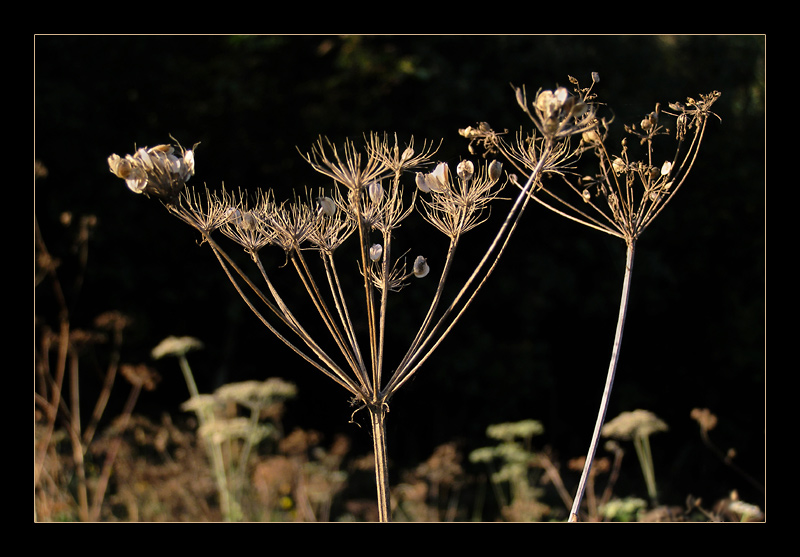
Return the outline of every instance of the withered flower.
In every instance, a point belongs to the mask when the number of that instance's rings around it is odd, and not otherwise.
[[[125,180],[127,185],[131,191],[162,200],[170,204],[174,203],[190,178],[195,172],[194,150],[185,150],[179,146],[181,153],[178,157],[173,146],[164,144],[149,148],[140,148],[132,155],[127,155],[123,158],[116,154],[112,154],[108,159],[109,168],[112,173]]]

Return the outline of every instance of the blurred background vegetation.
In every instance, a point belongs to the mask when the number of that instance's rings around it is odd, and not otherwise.
[[[763,503],[763,495],[730,471],[703,446],[689,411],[706,406],[720,418],[715,438],[722,447],[735,447],[739,465],[758,478],[764,473],[765,258],[765,36],[38,36],[35,40],[35,156],[48,171],[34,186],[35,214],[51,252],[68,252],[70,234],[60,222],[61,212],[97,216],[90,243],[88,273],[70,317],[76,327],[111,309],[133,317],[123,356],[127,361],[150,361],[149,351],[167,335],[189,335],[204,341],[206,348],[191,359],[200,392],[209,392],[228,382],[279,376],[298,385],[298,397],[287,405],[286,427],[314,428],[329,437],[345,433],[360,453],[372,450],[366,429],[351,425],[347,394],[274,340],[238,299],[207,248],[197,245],[196,234],[153,202],[135,195],[108,171],[106,157],[176,139],[189,148],[198,141],[196,182],[236,189],[273,188],[278,199],[290,199],[293,190],[327,185],[300,157],[321,134],[337,142],[375,130],[443,142],[439,157],[454,164],[469,153],[457,129],[486,120],[496,129],[527,127],[509,84],[526,85],[528,92],[567,84],[570,75],[588,85],[593,70],[601,74],[600,97],[615,113],[617,130],[663,104],[719,89],[723,95],[714,108],[723,121],[711,120],[698,165],[685,188],[639,242],[626,335],[609,416],[640,407],[656,413],[671,429],[652,440],[656,474],[664,499],[680,504],[688,493],[714,500],[735,488],[753,503]],[[396,471],[423,461],[439,445],[455,440],[467,450],[485,444],[488,424],[534,418],[545,425],[542,440],[564,459],[583,455],[588,447],[614,333],[625,246],[532,205],[501,264],[471,310],[433,358],[394,399],[388,419],[390,458]],[[178,371],[165,364],[160,388],[142,395],[136,412],[181,415],[180,405],[189,395]],[[439,238],[427,239],[431,229],[420,220],[402,231],[430,243],[429,260],[434,265]],[[497,223],[489,222],[467,239],[480,254]],[[36,292],[36,313],[54,322],[45,289]],[[422,303],[428,294],[409,289],[402,294],[404,304]],[[635,468],[625,489],[644,489]],[[411,329],[398,310],[394,330]],[[566,479],[572,492],[579,472]],[[466,254],[461,261],[465,273],[472,262]]]

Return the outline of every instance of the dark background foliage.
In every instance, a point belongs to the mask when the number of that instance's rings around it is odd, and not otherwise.
[[[723,448],[736,447],[739,464],[758,477],[764,473],[764,210],[764,36],[38,36],[35,40],[35,155],[49,171],[35,186],[35,213],[51,251],[66,254],[70,232],[58,223],[61,211],[96,215],[87,276],[78,300],[73,297],[73,326],[87,325],[102,311],[117,309],[136,319],[123,355],[129,362],[149,362],[149,350],[169,334],[201,338],[207,348],[191,357],[201,391],[209,392],[225,382],[278,376],[297,383],[300,397],[290,405],[286,425],[348,434],[362,453],[371,450],[367,429],[348,424],[351,410],[345,392],[310,368],[270,336],[238,299],[207,248],[198,245],[195,233],[153,202],[135,195],[108,171],[106,157],[177,138],[186,148],[199,141],[196,183],[238,189],[273,188],[278,199],[288,199],[294,190],[329,185],[300,158],[321,134],[337,142],[374,130],[444,142],[438,156],[454,164],[469,153],[457,129],[486,120],[497,129],[527,126],[508,84],[525,85],[529,91],[568,84],[568,74],[588,85],[591,71],[600,72],[600,98],[614,110],[618,131],[656,106],[719,89],[723,94],[715,109],[723,121],[711,120],[701,156],[688,184],[640,240],[620,367],[609,417],[640,407],[655,412],[671,427],[653,439],[656,477],[669,502],[680,504],[688,493],[714,500],[735,487],[752,502],[762,497],[703,448],[690,409],[706,406],[720,417],[714,437]],[[393,400],[388,421],[390,456],[397,469],[420,462],[440,443],[459,439],[465,451],[484,444],[488,424],[531,418],[541,420],[547,431],[538,443],[551,445],[562,460],[586,453],[614,334],[624,260],[624,245],[532,205],[495,274],[459,326],[417,376]],[[174,361],[155,363],[164,378],[158,390],[141,398],[140,412],[177,414],[188,393]],[[403,292],[392,323],[399,344],[415,324],[413,311],[429,294],[422,283]],[[467,238],[460,262],[465,273],[498,225],[494,219]],[[425,223],[402,228],[416,246],[425,245],[433,266],[441,241]],[[644,493],[631,453],[631,484],[622,488]],[[36,312],[49,318],[46,292],[36,292]],[[63,274],[68,277],[70,258],[64,257]]]

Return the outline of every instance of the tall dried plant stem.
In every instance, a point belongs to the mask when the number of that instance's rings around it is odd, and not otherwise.
[[[388,464],[386,438],[385,417],[387,406],[383,403],[368,406],[371,419],[374,454],[377,495],[379,522],[390,522],[389,487]]]
[[[585,491],[590,472],[596,452],[602,428],[608,408],[618,362],[629,300],[632,271],[635,247],[635,239],[628,239],[627,244],[626,263],[623,282],[619,312],[615,336],[605,385],[592,438],[583,469],[577,492],[572,505],[569,522],[578,522],[578,514]]]

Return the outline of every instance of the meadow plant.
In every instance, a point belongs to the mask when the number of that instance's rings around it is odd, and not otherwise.
[[[583,89],[576,78],[569,77],[574,91],[561,86],[554,90],[539,90],[532,100],[528,99],[525,88],[514,88],[517,103],[535,126],[531,132],[520,131],[509,141],[505,132],[497,133],[485,122],[461,130],[461,134],[470,140],[470,150],[484,149],[489,153],[500,153],[525,179],[510,177],[523,191],[528,187],[531,198],[561,216],[622,240],[626,245],[626,257],[617,326],[603,394],[583,472],[573,504],[570,521],[576,521],[605,418],[616,372],[628,304],[636,243],[644,231],[665,208],[685,182],[697,159],[709,116],[717,116],[710,109],[721,94],[717,91],[681,102],[671,102],[665,110],[658,104],[635,125],[625,125],[626,137],[622,139],[619,152],[612,149],[609,131],[610,121],[598,115],[592,103],[597,101],[594,89],[599,82],[599,76],[593,72],[591,85]],[[588,152],[597,159],[597,166],[589,174],[576,172],[576,165],[568,168],[562,163],[565,158],[574,162]],[[568,140],[557,144],[558,138],[580,137],[579,143],[573,146]],[[551,180],[537,180],[542,173],[551,176]],[[536,180],[536,187],[529,188],[530,180]],[[674,117],[669,128],[666,122]]]
[[[720,448],[711,440],[710,433],[718,425],[718,417],[707,408],[693,408],[690,414],[691,419],[697,422],[700,429],[700,434],[702,441],[720,461],[730,468],[763,494],[764,492],[764,486],[750,474],[744,470],[735,462],[736,452],[735,448],[729,448],[724,451]]]
[[[276,410],[284,401],[295,397],[297,392],[295,385],[275,377],[260,381],[252,380],[225,384],[216,389],[213,394],[199,394],[187,356],[188,352],[201,349],[204,344],[193,337],[166,337],[150,352],[155,360],[170,356],[178,358],[191,398],[182,405],[182,410],[194,412],[199,422],[198,436],[202,439],[211,463],[223,516],[228,521],[237,521],[243,519],[242,495],[246,487],[248,464],[255,448],[266,438],[278,439],[281,435],[280,424],[274,421],[280,415]],[[262,422],[263,416],[273,416],[273,422]]]
[[[406,521],[421,522],[451,522],[457,519],[459,499],[466,477],[461,464],[462,456],[456,443],[450,442],[438,446],[429,458],[404,475],[403,481],[393,491],[394,515],[401,515]]]
[[[496,441],[497,445],[482,447],[471,451],[469,458],[472,463],[483,463],[489,472],[489,479],[504,519],[511,521],[538,521],[553,514],[551,508],[542,501],[543,489],[536,487],[537,479],[533,475],[543,476],[559,490],[563,498],[569,498],[549,457],[543,452],[534,450],[532,439],[545,431],[540,421],[530,419],[516,422],[493,424],[486,429],[486,436]]]
[[[134,192],[159,200],[168,211],[196,230],[211,249],[233,286],[263,325],[306,362],[349,392],[356,410],[367,409],[372,427],[379,521],[389,521],[390,510],[385,431],[385,419],[391,397],[411,379],[455,325],[495,267],[529,200],[531,191],[544,173],[555,172],[565,163],[567,139],[594,126],[594,106],[579,99],[575,112],[553,114],[544,142],[537,143],[534,164],[486,252],[447,304],[444,290],[464,235],[486,220],[490,206],[498,200],[504,177],[501,162],[461,160],[453,173],[448,163],[433,160],[438,148],[427,141],[417,150],[413,138],[404,146],[387,134],[369,133],[360,147],[350,140],[340,147],[321,137],[303,157],[315,171],[333,181],[333,188],[297,195],[291,201],[277,202],[273,191],[243,192],[197,190],[185,184],[195,174],[195,150],[171,144],[139,149],[132,155],[108,157],[109,169]],[[430,276],[436,283],[429,305],[402,358],[390,369],[385,361],[387,329],[392,323],[390,298],[413,282]],[[431,226],[449,240],[444,256],[428,255],[426,245],[407,259],[408,251],[397,250],[397,230],[416,209]],[[325,349],[319,335],[310,333],[307,313],[300,314],[280,290],[276,276],[286,274],[286,268],[292,269],[332,344]],[[237,244],[248,254],[264,286],[260,287],[217,242],[218,233]],[[361,294],[356,296],[341,278],[341,251],[348,240],[355,245],[356,265],[346,269],[360,275]],[[276,249],[283,253],[285,264],[274,270],[263,263],[262,249]],[[359,338],[353,315],[358,307],[367,326],[366,339]],[[405,191],[405,177],[413,176],[410,194]]]
[[[655,507],[658,501],[655,473],[650,442],[650,436],[656,433],[669,430],[667,424],[650,411],[638,409],[633,411],[623,412],[603,425],[600,435],[613,439],[632,442],[644,477],[651,504]]]
[[[70,249],[77,255],[77,272],[72,276],[62,276],[62,260],[50,251],[43,233],[35,219],[35,290],[39,295],[39,305],[35,307],[35,329],[34,520],[68,520],[95,521],[100,518],[109,483],[122,441],[122,434],[130,422],[136,404],[142,392],[154,390],[159,380],[157,373],[144,364],[130,364],[122,360],[123,339],[132,319],[116,311],[104,312],[96,317],[90,327],[78,327],[72,321],[72,315],[77,312],[89,258],[89,239],[97,221],[94,215],[78,216],[64,211],[60,219],[66,233],[75,232]],[[98,428],[106,413],[113,390],[126,382],[130,384],[121,413],[116,420],[119,432],[106,446],[106,451],[98,451]],[[80,388],[85,363],[90,365],[90,375],[101,377],[96,399],[89,408]],[[62,454],[64,446],[69,447],[69,456]],[[45,169],[37,165],[37,176]],[[48,287],[49,295],[41,290]]]

